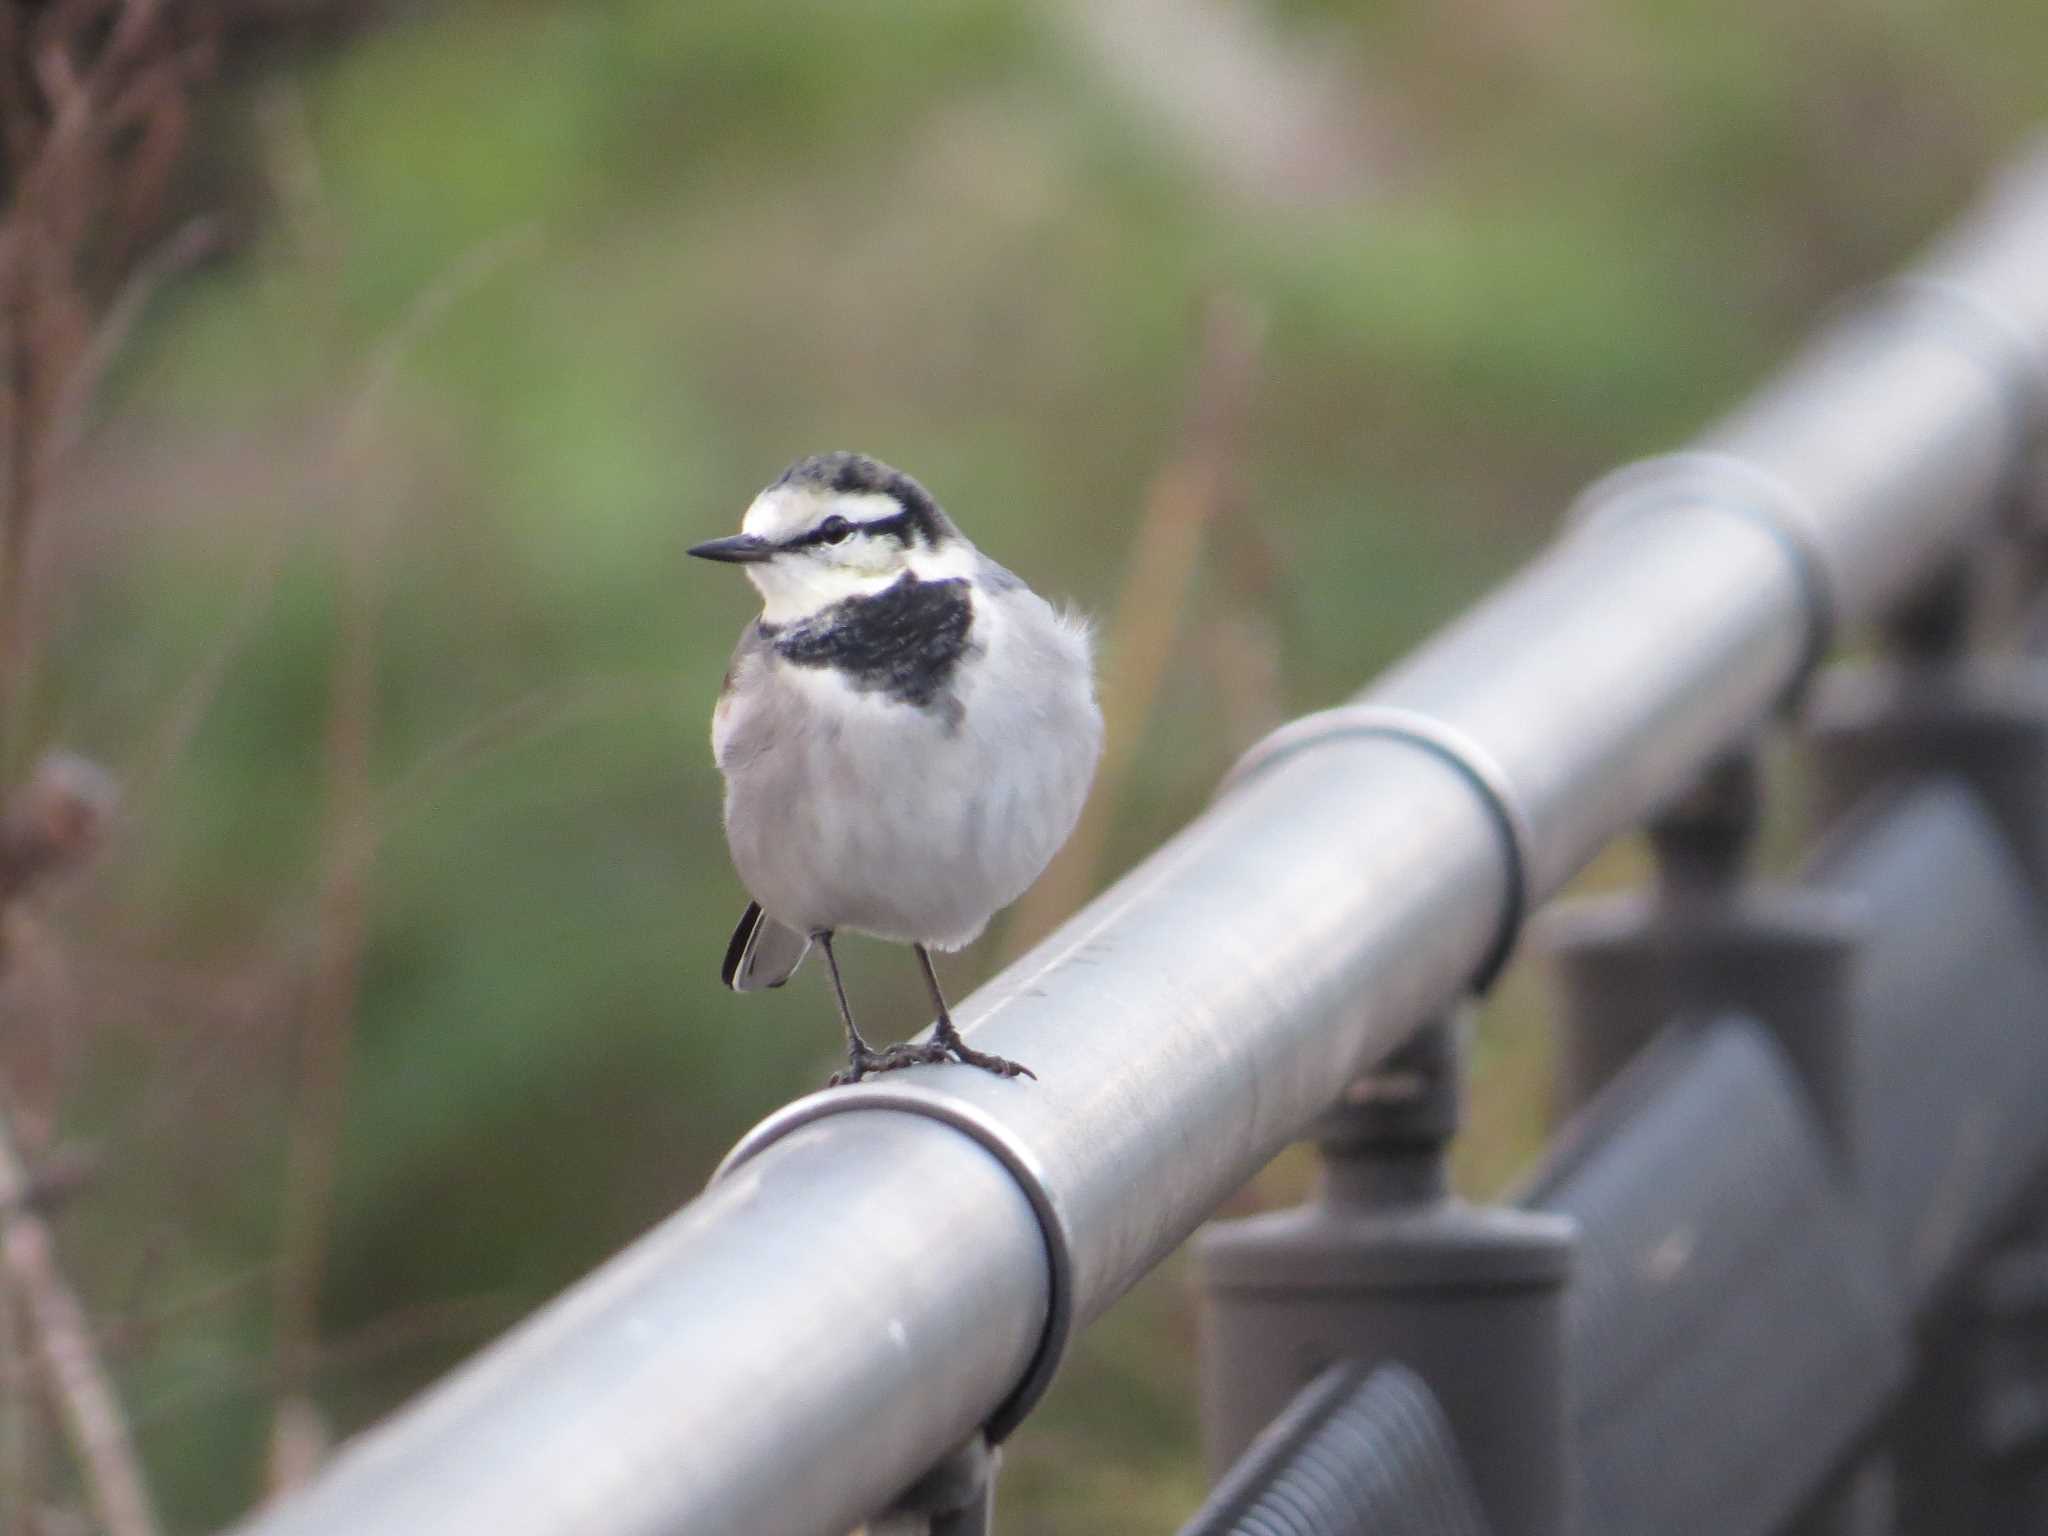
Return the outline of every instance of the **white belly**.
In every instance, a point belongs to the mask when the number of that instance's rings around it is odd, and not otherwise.
[[[977,619],[975,639],[981,650],[962,671],[954,710],[918,707],[851,689],[832,671],[769,663],[720,727],[721,766],[728,772],[727,829],[735,864],[750,893],[770,915],[805,932],[845,928],[946,949],[966,944],[1036,879],[1077,821],[1101,747],[1085,638],[1057,622],[1041,600],[1022,592],[1022,622]]]

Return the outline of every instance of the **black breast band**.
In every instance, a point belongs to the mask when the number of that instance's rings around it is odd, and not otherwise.
[[[894,700],[929,708],[944,690],[968,648],[973,612],[966,579],[923,581],[908,573],[880,593],[843,600],[792,626],[761,626],[780,658],[797,666],[837,668],[857,690],[882,692]]]

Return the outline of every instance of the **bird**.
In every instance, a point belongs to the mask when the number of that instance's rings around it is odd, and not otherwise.
[[[828,1087],[916,1064],[961,1063],[1005,1077],[1037,1076],[1022,1064],[970,1048],[953,1023],[931,954],[961,949],[1036,880],[1077,824],[1102,750],[1103,722],[1095,691],[1091,633],[1084,617],[1058,609],[969,541],[919,481],[859,452],[799,457],[750,502],[738,534],[693,545],[690,556],[741,566],[763,600],[761,614],[742,631],[712,715],[712,752],[725,781],[724,824],[733,864],[750,899],[726,950],[720,979],[739,993],[784,985],[814,944],[823,953],[846,1042],[847,1062]],[[873,1048],[858,1030],[834,948],[835,936],[849,931],[912,946],[936,1015],[931,1039]]]

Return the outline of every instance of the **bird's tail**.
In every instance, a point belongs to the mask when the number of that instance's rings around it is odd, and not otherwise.
[[[721,970],[721,980],[734,991],[745,992],[781,986],[794,973],[811,946],[810,937],[764,914],[759,904],[751,901],[731,937]]]

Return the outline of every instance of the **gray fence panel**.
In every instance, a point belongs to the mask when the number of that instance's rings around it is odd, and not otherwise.
[[[1582,1532],[1596,1536],[1765,1536],[1805,1506],[1874,1424],[1903,1375],[1903,1326],[1882,1260],[1872,1251],[1804,1096],[1777,1046],[1752,1021],[1732,1019],[1669,1031],[1595,1101],[1529,1194],[1529,1203],[1580,1221],[1579,1271],[1567,1305]]]
[[[1846,826],[1813,865],[1816,882],[1853,898],[1868,935],[1857,978],[1853,1119],[1861,1193],[1911,1307],[1923,1311],[1999,1224],[2009,1220],[2048,1157],[2048,961],[2032,889],[1981,803],[1954,781],[1931,781],[1873,807]]]
[[[1489,1536],[1475,1494],[1442,1413],[1426,1385],[1408,1369],[1393,1363],[1371,1369],[1351,1362],[1331,1367],[1309,1385],[1251,1446],[1182,1531],[1181,1536]]]

